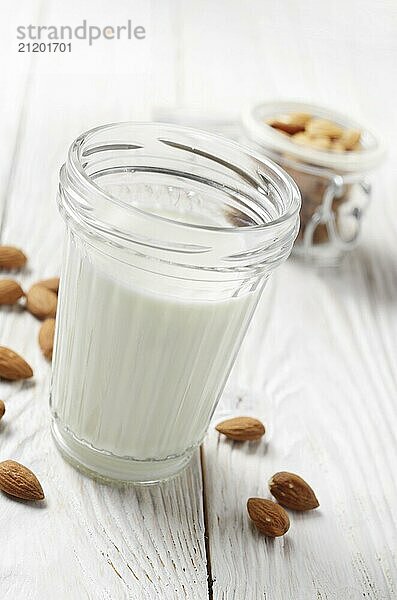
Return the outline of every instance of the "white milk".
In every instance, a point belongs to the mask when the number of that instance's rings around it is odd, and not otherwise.
[[[67,266],[62,283],[65,289],[60,302],[52,392],[52,408],[58,430],[73,439],[74,458],[105,475],[114,476],[109,460],[115,457],[140,460],[160,460],[181,455],[201,442],[257,302],[259,291],[232,298],[215,301],[202,300],[182,299],[173,297],[170,288],[155,293],[144,291],[138,279],[127,283],[121,282],[115,273],[110,277],[87,257],[81,258],[80,251],[70,242]],[[107,453],[107,465],[93,465],[92,449]],[[138,477],[143,481],[153,467],[145,462]]]

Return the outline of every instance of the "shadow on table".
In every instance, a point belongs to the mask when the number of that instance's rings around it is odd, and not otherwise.
[[[288,266],[301,270],[309,285],[312,278],[320,280],[329,287],[330,292],[338,294],[342,297],[351,296],[359,298],[364,296],[386,305],[395,305],[397,298],[397,243],[396,246],[396,253],[392,254],[385,249],[377,246],[362,245],[346,255],[342,263],[337,267],[320,267],[305,263],[295,257]]]

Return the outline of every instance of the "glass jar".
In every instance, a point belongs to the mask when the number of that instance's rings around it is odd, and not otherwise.
[[[348,250],[354,248],[358,241],[361,228],[361,221],[370,198],[371,188],[367,178],[367,173],[379,165],[384,157],[384,147],[378,136],[360,124],[332,110],[310,104],[298,102],[277,101],[259,104],[244,111],[242,121],[246,137],[286,170],[297,183],[302,197],[301,226],[293,252],[308,260],[323,265],[337,265]],[[293,113],[304,113],[319,118],[328,120],[346,129],[356,129],[361,131],[361,149],[352,151],[336,152],[295,144],[290,138],[267,124],[267,120]]]
[[[298,230],[300,199],[295,183],[279,167],[220,137],[191,129],[156,124],[120,123],[96,128],[78,137],[71,146],[66,163],[61,169],[58,203],[67,226],[66,244],[59,296],[51,391],[52,429],[58,447],[74,465],[93,475],[122,481],[155,482],[172,476],[188,463],[196,446],[200,445],[268,276],[289,255]]]

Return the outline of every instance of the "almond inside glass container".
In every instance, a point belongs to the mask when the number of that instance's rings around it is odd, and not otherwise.
[[[338,264],[343,256],[356,245],[360,236],[362,221],[370,196],[370,186],[367,180],[367,174],[380,164],[384,156],[384,147],[378,136],[361,123],[328,108],[301,102],[271,101],[248,107],[242,114],[242,122],[246,138],[265,154],[282,166],[298,185],[302,196],[301,223],[299,234],[293,252],[312,262],[325,265]]]

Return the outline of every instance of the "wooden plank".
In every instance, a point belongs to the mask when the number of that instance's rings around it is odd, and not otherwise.
[[[269,428],[264,442],[240,447],[220,439],[212,430],[205,448],[207,513],[214,599],[307,600],[357,598],[387,599],[396,597],[396,520],[392,512],[397,497],[394,479],[396,414],[396,318],[395,180],[386,169],[368,218],[363,245],[337,274],[319,273],[293,262],[282,268],[267,289],[218,412],[218,418],[239,412],[261,415]],[[81,131],[105,121],[149,118],[151,106],[180,104],[234,116],[247,101],[278,96],[308,98],[371,117],[395,140],[392,108],[384,101],[397,93],[394,71],[396,6],[385,1],[375,10],[369,1],[348,3],[338,0],[325,8],[319,2],[270,4],[252,0],[249,5],[234,1],[226,3],[153,3],[154,30],[151,68],[131,76],[41,74],[36,70],[26,99],[23,77],[11,74],[1,120],[7,152],[1,164],[0,194],[9,201],[2,241],[24,245],[31,260],[20,281],[26,286],[39,277],[56,274],[59,269],[62,225],[54,204],[58,168],[64,158],[68,143]],[[116,489],[100,486],[79,475],[59,458],[49,437],[47,403],[49,370],[36,346],[38,323],[28,315],[3,308],[0,314],[1,342],[11,345],[31,362],[36,372],[34,384],[0,384],[0,394],[7,402],[7,414],[0,427],[0,459],[14,457],[31,466],[40,476],[49,499],[41,510],[1,497],[2,559],[0,563],[0,595],[6,599],[59,597],[78,598],[207,598],[202,487],[197,461],[178,481],[158,489]],[[291,515],[291,530],[284,540],[266,541],[251,528],[245,510],[246,497],[266,494],[266,478],[278,469],[292,469],[306,477],[317,491],[322,508],[309,515]],[[16,135],[23,99],[26,111],[18,142]],[[58,15],[56,3],[47,3],[54,16]],[[368,93],[369,84],[380,93]]]
[[[114,488],[98,484],[84,477],[63,461],[55,449],[49,431],[48,393],[50,368],[40,353],[37,343],[39,323],[30,315],[15,309],[3,309],[0,313],[1,343],[17,350],[32,364],[35,374],[33,382],[9,384],[0,381],[0,395],[6,403],[7,411],[0,425],[1,447],[0,459],[13,458],[32,468],[41,479],[47,499],[43,507],[33,507],[1,496],[2,559],[0,563],[0,595],[2,599],[67,597],[71,598],[185,598],[202,599],[208,596],[200,463],[197,455],[190,468],[171,483],[153,488]],[[58,214],[55,201],[58,171],[71,141],[82,131],[97,124],[117,120],[149,118],[152,84],[149,73],[139,73],[129,78],[104,74],[70,77],[63,74],[47,74],[36,64],[28,94],[24,99],[24,125],[18,141],[18,151],[7,191],[8,209],[3,225],[3,242],[22,246],[29,257],[29,266],[17,277],[26,289],[34,280],[59,273],[64,224]],[[135,85],[140,91],[139,96],[131,94]]]
[[[39,476],[46,490],[48,501],[45,509],[39,510],[2,498],[2,548],[6,559],[1,562],[1,580],[2,598],[14,598],[30,586],[32,598],[50,597],[55,589],[71,598],[92,597],[114,598],[133,597],[151,598],[155,596],[201,598],[207,595],[206,566],[201,501],[201,476],[198,462],[182,477],[165,488],[120,491],[102,487],[86,479],[63,462],[54,448],[49,431],[48,388],[50,371],[37,346],[38,323],[28,314],[6,309],[0,312],[1,343],[10,346],[23,355],[32,365],[35,371],[34,384],[1,384],[1,394],[7,405],[7,412],[1,426],[1,458],[13,458],[31,467]],[[35,120],[29,119],[17,169],[4,231],[6,241],[22,245],[30,258],[30,268],[19,278],[26,288],[33,280],[58,273],[62,236],[62,227],[54,205],[56,182],[46,174],[54,173],[59,135],[51,136],[55,128],[63,129],[64,123],[55,123],[44,110]],[[37,105],[31,97],[33,114]],[[64,131],[73,129],[70,123]],[[29,543],[24,539],[29,531]]]
[[[198,600],[206,596],[207,585],[206,574],[200,567],[205,561],[205,550],[202,542],[203,524],[199,516],[201,500],[200,470],[197,458],[182,476],[167,484],[151,488],[127,486],[120,488],[102,485],[81,475],[65,463],[55,450],[48,431],[48,416],[45,405],[45,393],[32,399],[28,393],[14,392],[7,415],[9,424],[2,427],[2,436],[7,436],[2,448],[2,455],[14,457],[33,468],[42,481],[47,497],[45,505],[41,507],[28,506],[10,499],[2,498],[2,552],[0,590],[4,600],[19,598],[51,598],[55,592],[61,597],[76,598],[194,598]],[[30,425],[25,424],[29,417]]]
[[[396,367],[397,343],[392,333],[397,327],[396,306],[391,301],[397,294],[396,253],[391,256],[380,235],[376,241],[367,236],[364,241],[367,250],[357,251],[337,275],[312,272],[297,263],[288,264],[276,275],[265,292],[216,419],[238,414],[252,414],[264,419],[268,430],[263,442],[240,445],[223,439],[212,430],[205,447],[209,535],[215,598],[332,599],[369,597],[375,599],[394,598],[397,591],[395,552],[397,545],[397,522],[394,515],[397,487],[392,473],[397,454]],[[291,530],[284,539],[272,541],[264,539],[251,526],[244,506],[249,496],[270,497],[266,483],[272,474],[281,470],[296,471],[312,484],[320,499],[321,509],[308,514],[291,513]]]
[[[397,491],[392,473],[397,454],[396,431],[396,329],[397,265],[395,203],[395,183],[390,164],[376,176],[374,199],[366,222],[362,245],[337,272],[320,272],[293,262],[282,267],[268,285],[214,421],[237,414],[253,414],[263,418],[269,430],[262,443],[241,445],[223,440],[212,430],[205,445],[206,491],[213,592],[215,600],[247,599],[294,600],[362,598],[381,599],[396,598],[397,590],[396,546],[397,532],[394,513]],[[328,105],[376,124],[390,140],[390,151],[395,161],[395,120],[384,99],[396,94],[397,82],[390,76],[397,47],[391,24],[396,21],[396,6],[385,2],[376,8],[367,1],[326,5],[312,1],[301,4],[292,0],[284,3],[236,2],[211,4],[185,3],[181,21],[183,25],[185,83],[183,105],[197,107],[203,114],[223,111],[223,115],[237,115],[244,104],[259,100],[294,97]],[[269,497],[266,481],[274,472],[285,469],[300,473],[315,487],[322,508],[308,515],[291,514],[291,530],[283,540],[267,541],[251,527],[245,507],[248,496]],[[367,94],[368,82],[372,80],[379,94]]]
[[[16,28],[24,19],[31,21],[38,15],[40,8],[40,0],[23,0],[14,6],[10,4],[3,4],[0,9],[0,20],[1,52],[0,63],[2,79],[0,134],[0,228],[2,221],[2,216],[6,209],[8,192],[12,184],[13,170],[16,161],[19,148],[18,142],[23,131],[25,115],[23,109],[24,102],[30,83],[30,74],[31,57],[17,53]]]

